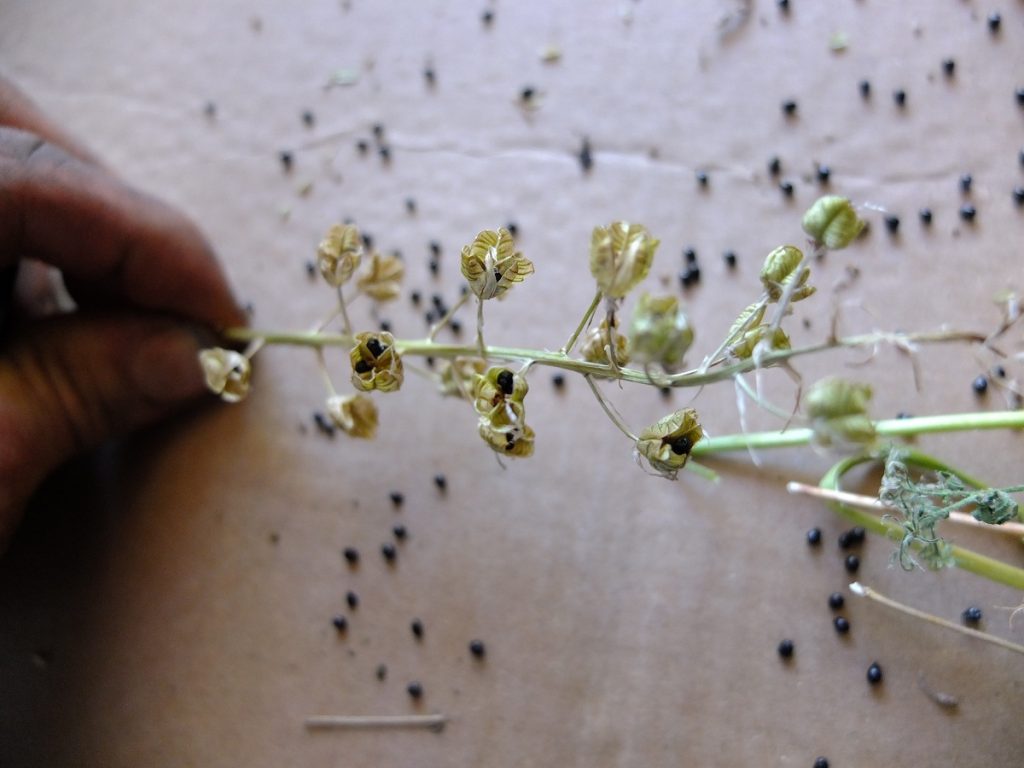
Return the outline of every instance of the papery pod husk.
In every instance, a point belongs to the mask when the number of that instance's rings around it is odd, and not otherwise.
[[[875,442],[876,434],[873,421],[867,416],[860,413],[830,418],[816,418],[811,420],[811,427],[814,434],[813,442],[820,447],[835,448],[855,447],[859,450]]]
[[[585,336],[580,349],[583,359],[589,362],[601,364],[610,364],[606,349],[610,344],[608,319],[606,319],[596,328],[590,329]],[[616,321],[615,344],[615,356],[617,365],[626,365],[630,359],[630,348],[629,339],[618,329]]]
[[[246,356],[236,351],[222,348],[202,349],[197,356],[203,372],[206,385],[210,391],[218,395],[226,402],[235,403],[244,399],[249,391],[251,375],[251,362]]]
[[[592,234],[590,257],[590,270],[599,288],[607,298],[621,299],[649,274],[655,253],[660,241],[652,237],[644,225],[618,221],[606,227],[595,227]]]
[[[355,388],[363,392],[377,390],[383,392],[389,392],[398,390],[404,378],[404,371],[401,357],[395,352],[393,335],[387,332],[363,332],[355,335],[356,344],[350,352],[350,360],[353,370],[351,380]],[[379,357],[374,357],[367,344],[372,339],[377,339],[383,349]],[[355,368],[361,360],[369,366],[367,371],[359,372]]]
[[[864,221],[859,218],[855,209],[849,199],[839,196],[822,196],[805,212],[802,223],[804,231],[814,240],[832,251],[845,248],[859,236],[865,225]]]
[[[478,358],[466,358],[460,357],[444,363],[439,373],[438,388],[443,396],[463,398],[473,400],[472,394],[475,377],[485,372],[488,366],[485,360]]]
[[[748,330],[758,327],[763,319],[766,311],[766,305],[761,302],[755,302],[742,311],[730,328],[726,338],[730,338],[739,333],[740,329],[745,327]]]
[[[703,436],[703,431],[698,419],[698,413],[693,408],[686,408],[666,416],[640,432],[636,445],[637,452],[648,461],[654,470],[673,478],[677,471],[683,468],[687,462],[693,447]]]
[[[495,230],[486,230],[479,233],[473,242],[462,249],[461,260],[461,270],[473,293],[483,301],[503,294],[515,284],[523,281],[526,277],[534,272],[534,267],[531,261],[515,250],[512,236],[505,228]]]
[[[342,224],[333,225],[317,248],[317,263],[322,276],[329,285],[337,287],[349,281],[360,264],[363,246],[361,235],[355,226]]]
[[[365,273],[358,278],[357,285],[361,291],[376,301],[388,301],[397,298],[400,294],[405,267],[403,262],[395,256],[382,256],[377,252],[373,252]]]
[[[494,408],[507,401],[518,403],[522,403],[529,389],[527,381],[524,377],[507,368],[496,366],[488,369],[485,374],[474,376],[472,392],[475,410],[482,415],[492,412]],[[507,393],[498,385],[498,378],[504,373],[511,374],[512,388],[512,393]]]
[[[686,353],[694,341],[694,332],[676,296],[653,297],[645,292],[638,301],[633,313],[629,339],[632,358],[645,363],[657,363],[670,372],[679,369]]]
[[[804,397],[804,405],[807,415],[811,418],[821,418],[828,419],[853,415],[866,415],[873,392],[869,384],[854,382],[838,377],[827,377],[815,382]]]
[[[479,434],[493,450],[503,455],[524,458],[533,454],[535,433],[525,422],[525,408],[521,402],[507,401],[495,407],[490,413],[482,415],[479,421]]]
[[[760,279],[770,299],[775,302],[781,299],[787,285],[799,275],[799,281],[791,296],[791,301],[798,301],[811,295],[816,291],[813,287],[805,285],[810,275],[810,269],[803,269],[798,273],[797,268],[803,259],[803,253],[796,247],[787,245],[776,248],[767,256],[761,271]]]
[[[356,438],[371,439],[376,436],[378,424],[378,410],[371,398],[361,394],[341,396],[337,395],[327,398],[327,413],[333,423],[346,434]]]
[[[768,338],[770,327],[766,325],[761,325],[746,332],[735,342],[728,347],[729,354],[734,358],[740,360],[749,359],[753,354],[755,349],[760,342]],[[771,337],[771,349],[776,350],[787,350],[792,347],[788,335],[779,327]]]

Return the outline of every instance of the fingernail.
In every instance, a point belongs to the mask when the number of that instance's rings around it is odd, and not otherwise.
[[[137,387],[143,395],[159,402],[175,402],[196,397],[205,390],[205,381],[197,358],[202,344],[197,333],[184,327],[159,332],[146,339],[139,348],[132,364],[131,372]]]

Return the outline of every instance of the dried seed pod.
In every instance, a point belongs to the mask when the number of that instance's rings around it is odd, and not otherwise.
[[[636,443],[637,454],[646,459],[654,470],[670,479],[674,479],[678,471],[684,467],[688,460],[693,447],[704,435],[698,420],[697,412],[689,407],[664,417],[641,432]]]
[[[522,282],[526,277],[534,272],[534,265],[520,253],[514,250],[514,241],[506,228],[495,230],[486,230],[479,233],[472,243],[462,248],[461,263],[461,270],[474,294],[482,300],[490,299],[503,294],[516,283]]]
[[[351,379],[354,387],[361,391],[378,390],[382,392],[396,391],[401,386],[404,375],[402,361],[394,348],[394,336],[384,331],[375,333],[367,332],[355,334],[356,344],[349,353],[353,371]]]
[[[224,401],[232,403],[241,401],[248,394],[251,374],[250,360],[239,352],[221,348],[202,349],[199,354],[199,361],[203,371],[207,387]]]
[[[585,336],[581,351],[584,360],[595,363],[610,364],[607,348],[611,346],[611,335],[607,318],[596,328],[592,328]],[[615,320],[611,327],[616,329],[614,334],[615,342],[615,358],[617,364],[624,365],[630,361],[630,348],[629,339],[617,329],[619,323]]]
[[[365,272],[357,279],[357,287],[376,301],[388,301],[396,298],[400,295],[401,282],[404,276],[404,263],[394,255],[382,256],[377,252],[373,252]]]
[[[686,352],[693,343],[694,333],[687,316],[680,305],[678,298],[674,296],[653,297],[645,292],[638,301],[633,314],[630,330],[630,339],[633,358],[644,363],[658,363],[667,371],[675,371],[681,366]]]
[[[343,431],[353,437],[371,439],[375,437],[378,424],[378,411],[376,406],[370,398],[361,394],[340,396],[336,395],[327,399],[327,412],[333,423]]]
[[[808,392],[804,401],[806,411],[810,418],[816,444],[825,447],[861,446],[873,442],[876,435],[874,425],[867,412],[872,393],[870,385],[845,380],[837,377],[827,377],[814,384]]]
[[[506,402],[522,403],[529,389],[526,379],[506,368],[498,367],[490,367],[485,374],[475,376],[472,391],[475,411],[482,416],[492,413],[497,408],[501,408]]]
[[[607,298],[621,299],[648,275],[659,241],[651,236],[646,227],[618,220],[607,227],[595,227],[592,235],[590,257],[590,270],[599,288]]]
[[[363,250],[362,238],[357,228],[351,225],[339,224],[331,227],[324,239],[320,244],[317,251],[317,263],[323,277],[330,286],[337,287],[349,281],[360,263]]]
[[[494,451],[503,455],[525,458],[533,454],[535,433],[525,422],[525,407],[521,402],[508,400],[501,403],[479,419],[479,434]]]
[[[741,312],[730,328],[726,338],[731,338],[740,333],[742,328],[745,331],[758,327],[761,323],[765,314],[766,308],[765,304],[761,302],[757,302],[750,305]]]
[[[459,357],[444,363],[440,371],[438,387],[443,396],[471,399],[476,376],[484,373],[488,367],[486,361],[480,358],[465,358]]]
[[[769,325],[760,325],[745,332],[727,348],[729,355],[738,360],[748,359],[752,357],[758,345],[764,343],[772,350],[787,350],[791,348],[789,337],[781,328],[776,328],[769,338],[770,329]]]
[[[791,295],[790,300],[794,302],[806,298],[815,292],[815,288],[806,284],[811,272],[808,268],[797,269],[803,260],[803,253],[796,247],[787,245],[776,248],[767,256],[761,271],[760,278],[770,300],[779,301],[790,282],[797,280],[797,284]]]
[[[858,217],[855,208],[847,198],[838,196],[822,196],[804,214],[802,225],[805,232],[817,242],[832,250],[844,249],[858,237],[866,224]]]

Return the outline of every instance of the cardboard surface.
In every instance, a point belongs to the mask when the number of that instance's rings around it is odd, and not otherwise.
[[[259,354],[253,396],[241,407],[212,406],[65,470],[41,493],[0,572],[0,765],[809,766],[822,754],[835,766],[1017,764],[1024,742],[1018,723],[1024,678],[1019,656],[848,598],[849,636],[836,636],[826,598],[849,583],[835,539],[846,526],[817,502],[786,495],[785,480],[816,482],[833,460],[804,449],[714,460],[720,485],[687,475],[676,484],[646,476],[578,377],[557,393],[545,368],[531,372],[530,419],[537,433],[536,457],[501,468],[477,436],[472,411],[411,374],[399,393],[380,397],[381,437],[369,444],[317,435],[310,414],[322,406],[323,388],[309,350],[274,348]],[[842,332],[939,327],[995,328],[997,292],[1021,288],[1024,220],[1009,191],[1020,183],[1023,10],[1004,2],[1001,32],[993,37],[978,3],[793,2],[787,15],[770,2],[486,2],[128,3],[111,0],[8,0],[0,10],[0,66],[126,178],[186,209],[210,236],[259,328],[307,328],[331,307],[331,292],[307,278],[304,265],[329,225],[348,216],[407,261],[406,289],[458,297],[458,251],[477,231],[515,221],[538,272],[486,315],[489,343],[559,348],[594,294],[586,257],[591,227],[620,218],[642,221],[663,241],[648,287],[677,291],[684,247],[698,250],[703,283],[685,294],[699,338],[691,361],[713,349],[737,312],[757,296],[759,262],[774,245],[803,242],[799,216],[820,192],[815,163],[831,167],[829,190],[901,216],[900,235],[890,237],[877,211],[868,238],[814,266],[818,295],[800,305],[789,323],[795,344],[824,339],[837,306]],[[873,383],[877,416],[1004,408],[997,391],[979,402],[969,384],[992,360],[961,346],[919,350],[920,393],[905,354],[854,352],[798,360],[805,384],[836,370]],[[875,539],[864,546],[860,580],[910,604],[955,620],[969,603],[985,608],[985,630],[1022,642],[1024,630],[1007,622],[1016,592],[959,572],[907,574],[889,567],[890,543]],[[920,445],[996,483],[1020,482],[1021,436],[968,433],[920,440]],[[412,731],[307,733],[308,714],[397,714],[442,712],[452,719],[442,734]],[[635,430],[691,400],[691,393],[604,387]],[[740,429],[732,387],[703,389],[694,403],[713,435]],[[423,334],[422,313],[404,298],[379,310],[402,337]],[[961,534],[958,539],[1023,564],[1017,544]],[[958,219],[960,174],[972,173],[976,223]],[[392,568],[378,554],[397,522],[410,531]],[[777,370],[765,376],[772,398],[788,408],[794,384]],[[796,193],[787,201],[765,168],[777,154]],[[373,150],[372,124],[381,123],[393,160],[383,164]],[[794,663],[780,663],[775,647],[784,636],[796,641]],[[885,668],[884,685],[869,689],[864,673],[875,659]],[[595,165],[585,176],[575,156],[587,136]],[[430,240],[442,245],[438,280],[427,271]],[[816,524],[825,534],[821,551],[808,550],[803,533]],[[323,87],[339,69],[358,73],[355,85]],[[926,689],[958,696],[955,712],[934,704]],[[327,354],[337,383],[346,382],[343,353]],[[485,662],[468,655],[470,638],[487,642]],[[346,545],[363,553],[355,571],[339,555]],[[426,693],[415,706],[404,689],[415,679]],[[366,305],[355,306],[356,325],[374,326]],[[293,150],[295,169],[283,174],[277,156]],[[768,415],[751,413],[752,428],[779,424]],[[330,624],[337,612],[350,619],[343,637]],[[524,86],[535,88],[534,110],[519,102]],[[408,630],[414,616],[426,626],[419,643]],[[935,212],[930,229],[916,220],[922,206]],[[1007,351],[1020,352],[1020,330],[1006,339]],[[541,61],[548,45],[562,52],[559,62]],[[788,98],[799,104],[791,120],[779,108]],[[955,77],[942,75],[945,57],[956,58]],[[720,257],[728,249],[739,259],[732,273]],[[345,607],[346,590],[359,593],[359,609]],[[406,494],[400,511],[387,498],[394,489]]]

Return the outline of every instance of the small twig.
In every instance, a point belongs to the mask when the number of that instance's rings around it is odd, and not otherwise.
[[[304,720],[305,727],[310,730],[405,728],[415,729],[420,728],[440,732],[448,721],[447,715],[439,714],[429,715],[377,716],[354,716],[316,715],[308,717]]]
[[[317,359],[318,367],[329,395],[334,398],[337,394],[327,367],[323,347],[315,349],[315,354]]]
[[[476,338],[479,356],[486,360],[486,348],[484,343],[483,330],[484,321],[483,310],[483,299],[477,296],[477,331]]]
[[[559,352],[567,356],[571,351],[582,332],[588,327],[599,305],[603,295],[601,291],[598,291],[577,327],[566,343]]]
[[[638,436],[632,433],[621,417],[597,386],[590,375],[584,375],[584,378],[587,382],[596,398],[608,417],[621,432],[635,444],[639,440]]]
[[[346,301],[344,297],[342,287],[337,286],[338,308],[342,317],[343,325],[343,333],[349,336],[352,332],[352,326],[347,312]]]
[[[892,609],[921,620],[956,631],[963,634],[988,642],[1018,653],[1024,654],[1024,646],[1012,642],[996,636],[966,627],[900,603],[876,591],[857,582],[853,582],[848,586],[854,594],[880,603]]]
[[[467,301],[471,294],[465,293],[460,298],[437,323],[432,326],[428,335],[428,340],[433,341],[440,330],[449,323],[454,315]]]

